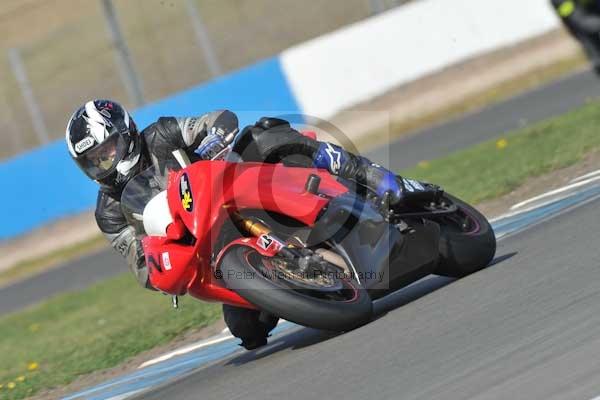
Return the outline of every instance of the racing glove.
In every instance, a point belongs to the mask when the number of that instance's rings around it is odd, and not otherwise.
[[[214,125],[210,132],[202,141],[199,146],[195,151],[203,160],[221,160],[226,158],[231,153],[232,147],[230,146],[234,141],[239,131],[237,127],[232,129],[227,129],[222,126],[216,127]]]
[[[363,157],[352,154],[337,146],[330,143],[322,142],[313,156],[313,165],[318,168],[326,169],[331,173],[346,179],[350,179],[366,187],[375,193],[377,196],[382,197],[387,192],[391,194],[390,201],[391,204],[396,204],[400,202],[403,196],[403,192],[395,174]]]
[[[204,138],[195,152],[197,154],[204,160],[223,159],[227,154],[226,148],[227,150],[228,145],[223,134],[219,133],[219,131],[213,128],[212,132]]]

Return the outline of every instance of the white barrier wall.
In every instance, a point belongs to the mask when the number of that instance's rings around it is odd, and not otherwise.
[[[547,0],[421,0],[358,23],[286,50],[281,54],[280,59],[292,90],[297,101],[306,114],[327,118],[344,109],[382,94],[398,86],[429,74],[448,66],[499,47],[513,44],[544,33],[558,27],[560,22]]]

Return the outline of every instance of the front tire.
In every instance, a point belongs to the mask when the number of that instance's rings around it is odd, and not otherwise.
[[[365,289],[352,279],[344,280],[343,294],[320,292],[315,289],[303,290],[284,285],[282,280],[276,277],[266,277],[259,265],[255,265],[257,261],[268,262],[274,258],[264,257],[252,248],[244,246],[236,246],[227,251],[219,265],[223,277],[228,287],[260,309],[277,316],[304,326],[325,330],[341,332],[353,329],[370,321],[372,317],[372,302]]]
[[[440,235],[439,250],[440,260],[435,273],[440,275],[459,278],[476,272],[486,267],[493,259],[496,249],[496,239],[492,227],[485,217],[473,207],[461,200],[448,194],[443,196],[458,207],[456,215],[438,221],[441,231]]]

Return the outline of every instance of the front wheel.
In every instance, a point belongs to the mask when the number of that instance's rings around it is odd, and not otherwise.
[[[459,199],[446,193],[444,199],[456,205],[458,210],[453,214],[435,221],[439,223],[441,232],[439,246],[440,261],[435,273],[439,275],[454,277],[461,277],[471,274],[484,268],[491,262],[495,254],[496,246],[496,241],[493,229],[485,217],[473,207]]]
[[[244,246],[236,246],[227,251],[219,265],[222,275],[228,287],[262,310],[296,323],[313,328],[340,332],[353,329],[368,322],[372,316],[372,302],[366,291],[353,279],[342,272],[338,274],[332,272],[336,267],[332,266],[328,273],[299,274],[295,265],[288,265],[294,261],[277,256],[273,257],[265,257],[252,248]]]

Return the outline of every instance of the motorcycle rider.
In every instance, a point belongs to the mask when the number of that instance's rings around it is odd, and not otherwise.
[[[125,257],[130,268],[141,286],[151,289],[143,250],[140,242],[136,237],[134,228],[127,223],[120,206],[120,197],[126,183],[137,174],[152,165],[159,167],[174,159],[172,152],[179,149],[184,150],[192,162],[202,159],[211,159],[218,155],[222,158],[227,151],[226,136],[238,130],[238,120],[236,114],[226,110],[215,111],[196,117],[161,117],[140,132],[130,115],[122,105],[110,100],[93,100],[87,102],[75,111],[68,122],[66,130],[66,140],[71,157],[87,176],[100,184],[95,214],[97,224],[115,250]],[[299,133],[285,120],[265,117],[260,119],[255,125],[249,126],[237,135],[233,150],[245,161],[270,162],[286,162],[286,157],[293,155],[302,156],[301,164],[327,169],[332,174],[359,182],[379,195],[389,192],[393,203],[399,201],[402,196],[401,182],[389,171],[362,157],[352,154],[333,144],[314,140]],[[266,344],[268,335],[277,323],[277,318],[253,310],[223,305],[224,318],[232,334],[242,340],[242,346],[250,350]]]
[[[596,73],[600,74],[600,0],[551,0],[552,5],[556,10],[565,25],[570,32],[583,46],[593,66]]]

